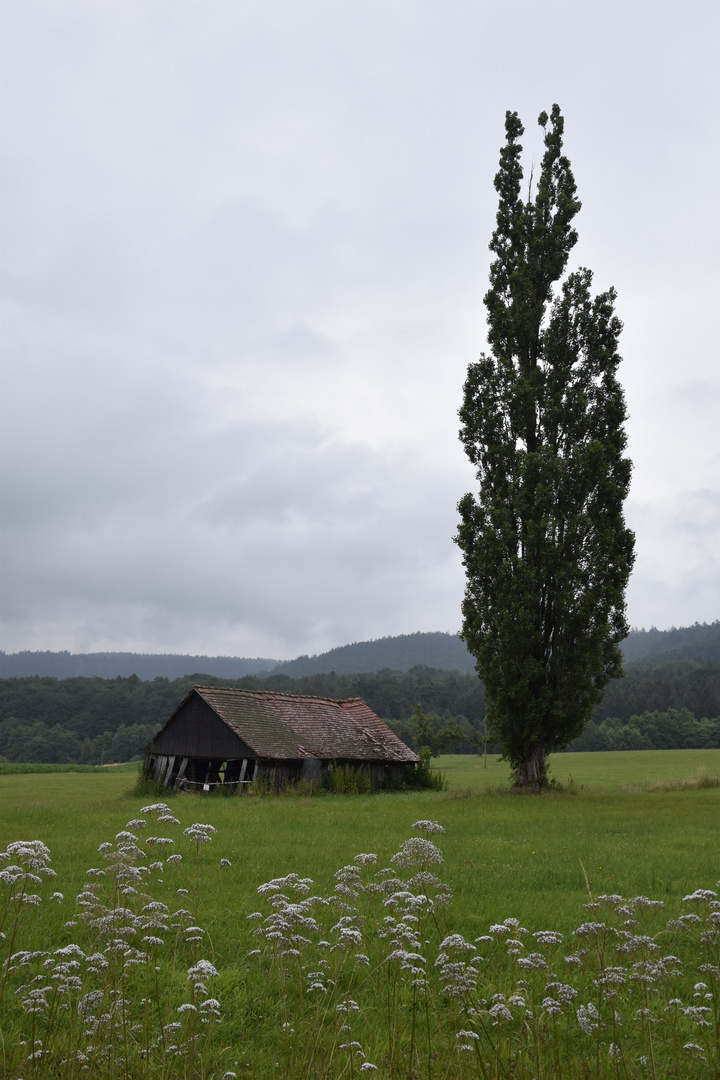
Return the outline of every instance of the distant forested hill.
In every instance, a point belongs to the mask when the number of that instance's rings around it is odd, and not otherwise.
[[[677,660],[689,660],[702,663],[713,662],[720,662],[720,619],[710,624],[697,623],[692,626],[661,631],[653,628],[649,630],[633,630],[622,644],[622,648],[626,665],[641,659],[666,662]]]
[[[283,674],[295,678],[315,674],[354,674],[376,672],[387,669],[404,673],[420,665],[443,671],[474,672],[474,661],[457,635],[440,632],[418,632],[340,646],[322,654],[281,661],[263,658],[214,657],[171,654],[37,652],[0,653],[0,677],[49,676],[57,678],[88,677],[113,678],[135,675],[146,681],[159,677],[175,679],[197,672],[224,679],[236,679],[252,674]],[[633,630],[622,645],[626,663],[642,660],[649,662],[693,661],[701,663],[720,662],[720,620],[712,623],[665,631],[652,630]]]
[[[468,652],[465,645],[457,635],[439,632],[418,632],[345,645],[315,656],[301,656],[294,660],[281,662],[272,670],[272,674],[284,674],[294,678],[321,673],[352,674],[378,672],[384,669],[406,672],[420,664],[440,670],[456,670],[466,673],[474,671],[474,659]]]
[[[395,636],[341,646],[319,655],[299,657],[288,662],[264,658],[215,657],[168,654],[38,652],[0,653],[0,677],[49,676],[57,678],[88,677],[113,678],[135,675],[147,681],[158,677],[178,679],[195,671],[225,679],[237,679],[247,675],[269,672],[297,677],[311,674],[335,672],[339,674],[371,672],[386,668],[398,671],[407,671],[420,664],[443,670],[474,671],[474,662],[462,641],[455,634],[430,632]]]
[[[395,671],[408,671],[415,666],[424,665],[441,670],[458,670],[466,673],[475,671],[475,662],[459,636],[436,632],[402,635],[346,645],[312,657],[302,656],[292,661],[282,662],[272,669],[272,674],[282,673],[295,678],[305,675],[334,672],[338,674],[376,672],[386,668]],[[627,664],[639,659],[660,661],[689,660],[703,663],[720,661],[720,620],[710,624],[696,624],[690,627],[665,631],[651,630],[633,630],[621,646]]]
[[[125,652],[107,652],[76,654],[68,652],[39,652],[23,651],[16,653],[0,652],[0,677],[48,676],[60,679],[83,677],[113,678],[136,676],[144,680],[151,680],[157,677],[173,679],[181,678],[192,672],[201,672],[224,678],[234,679],[274,668],[279,661],[266,658],[213,657],[177,654],[144,654]]]

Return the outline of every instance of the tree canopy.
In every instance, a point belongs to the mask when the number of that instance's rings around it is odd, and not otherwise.
[[[499,198],[489,289],[485,297],[490,352],[469,366],[462,405],[460,438],[477,475],[478,494],[467,493],[459,503],[460,522],[456,540],[462,550],[467,579],[463,608],[463,635],[485,687],[489,725],[500,737],[518,786],[542,786],[546,781],[546,755],[569,744],[582,730],[608,681],[622,674],[620,643],[628,632],[624,594],[634,557],[634,537],[623,521],[623,503],[629,488],[631,468],[626,449],[624,394],[616,376],[621,323],[614,313],[615,290],[591,296],[592,272],[583,268],[565,276],[569,255],[578,238],[572,223],[580,208],[570,163],[562,152],[564,120],[556,104],[550,115],[540,114],[545,150],[535,193],[530,180],[524,199],[520,139],[524,130],[516,112],[506,113],[506,138],[495,183]]]

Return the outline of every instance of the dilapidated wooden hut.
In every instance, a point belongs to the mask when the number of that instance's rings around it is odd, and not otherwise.
[[[337,700],[319,697],[196,685],[145,749],[144,775],[163,785],[208,790],[218,785],[230,785],[237,791],[254,780],[267,778],[278,787],[302,779],[319,781],[327,770],[343,765],[367,770],[374,791],[420,760],[415,753],[406,746],[360,698]]]

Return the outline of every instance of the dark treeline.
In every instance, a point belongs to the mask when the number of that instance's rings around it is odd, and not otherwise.
[[[171,681],[164,677],[142,682],[139,678],[10,678],[0,680],[0,755],[9,761],[76,762],[87,764],[128,760],[138,755],[196,682],[342,698],[359,696],[416,750],[411,713],[417,703],[432,717],[437,732],[452,726],[461,734],[448,745],[449,752],[477,752],[483,740],[485,713],[484,691],[476,675],[417,666],[407,672],[385,670],[360,674],[314,674],[292,679],[289,675],[247,676],[233,681],[200,673]],[[628,665],[627,678],[611,683],[592,721],[571,749],[614,749],[720,747],[720,664],[686,660],[654,665],[645,660]]]
[[[641,715],[634,715],[625,720],[615,717],[590,721],[579,738],[573,743],[570,749],[580,751],[720,748],[720,715],[714,719],[699,719],[688,709],[671,708],[665,711],[647,711]]]
[[[0,680],[0,755],[11,761],[99,764],[134,759],[181,699],[188,680],[155,679],[151,682],[143,682],[136,676],[111,680],[81,677],[66,679],[28,677]]]
[[[38,721],[28,723],[12,718],[0,722],[0,759],[13,762],[54,763],[76,763],[86,765],[99,765],[129,761],[140,757],[142,747],[150,740],[157,730],[157,724],[141,725],[121,725],[115,732],[107,731],[93,738],[85,737],[58,724],[50,726]]]
[[[692,660],[681,660],[664,663],[641,661],[626,665],[626,677],[609,683],[602,701],[595,711],[594,719],[599,720],[614,716],[624,720],[647,711],[664,711],[670,709],[689,709],[698,719],[720,715],[720,662],[702,663]]]

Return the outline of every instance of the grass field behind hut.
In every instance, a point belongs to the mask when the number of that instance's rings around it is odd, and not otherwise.
[[[31,889],[44,897],[40,905],[25,905],[12,950],[48,952],[7,974],[3,1031],[4,1075],[28,1080],[28,1076],[222,1076],[227,1072],[263,1077],[339,1077],[592,1076],[713,1076],[718,1066],[717,976],[697,974],[702,963],[718,966],[718,932],[705,943],[667,930],[667,920],[697,909],[681,899],[698,889],[717,891],[720,874],[720,788],[711,783],[720,772],[720,750],[557,755],[552,770],[566,790],[538,798],[498,793],[507,780],[507,768],[495,758],[446,757],[439,763],[448,780],[448,791],[369,796],[229,798],[184,795],[166,797],[181,826],[158,824],[140,809],[155,799],[131,795],[134,767],[107,768],[103,772],[0,775],[0,849],[15,840],[40,840],[49,847],[57,879]],[[149,900],[175,910],[180,903],[191,913],[200,940],[186,942],[174,923],[158,933],[163,946],[142,946],[143,933],[125,929],[126,946],[147,957],[127,971],[109,951],[111,976],[85,975],[81,958],[76,976],[83,984],[58,999],[55,950],[76,943],[86,957],[112,940],[77,922],[75,897],[89,881],[108,890],[113,878],[86,875],[89,868],[109,869],[97,849],[140,816],[148,821],[146,830],[135,829],[139,846],[159,865],[127,899],[110,902],[138,914]],[[635,953],[597,959],[595,945],[572,934],[584,922],[621,926],[616,912],[587,911],[588,885],[593,895],[643,896],[666,905],[647,914],[646,938],[682,960],[672,1027],[665,1003],[659,1028],[636,1018],[643,983],[631,980],[632,965],[652,961],[659,951],[647,943]],[[322,933],[294,928],[305,941],[278,946],[253,932],[273,913],[257,887],[292,873],[314,880],[309,894],[281,888],[293,904],[311,895],[330,897],[338,883],[349,882],[355,896],[336,893],[333,905],[320,904],[300,917],[317,918]],[[386,865],[406,881],[419,869],[436,874],[453,892],[448,908],[407,907],[410,901],[353,889],[353,874],[334,876],[360,853],[377,853],[378,862],[361,868],[365,885]],[[558,1018],[541,1005],[551,969],[525,971],[524,1005],[503,1005],[513,1020],[492,1020],[493,992],[517,997],[518,957],[532,954],[535,930],[565,935],[550,968],[579,994]],[[94,978],[106,995],[98,1015],[113,1016],[118,1042],[96,1038],[89,1058],[79,1032],[69,1036],[63,1025]],[[457,933],[486,958],[478,964],[477,989],[464,994],[442,986],[441,940]],[[591,1003],[603,965],[624,969],[621,1032],[611,994],[601,999],[599,1027],[585,1016],[587,1033],[578,1019],[578,1005]],[[390,861],[410,836],[423,837],[442,851],[444,863],[402,868]],[[203,958],[217,970],[205,1000],[219,1000],[220,1016],[203,1014],[185,973]],[[384,919],[416,929],[420,960],[387,962],[396,929]],[[474,940],[511,918],[528,930],[514,958],[501,951],[502,932],[475,946]],[[127,1000],[137,1031],[123,1030],[109,1002]],[[181,830],[197,822],[213,826],[212,842],[195,842]],[[362,933],[363,945],[339,944],[342,917]],[[563,957],[581,946],[590,948],[581,972],[567,967]],[[32,987],[50,986],[37,1010],[21,1009]],[[170,1033],[152,1048],[164,1023],[182,1024],[176,1051]],[[412,831],[419,819],[440,822],[445,834]],[[173,844],[152,849],[143,840],[153,833],[173,839]],[[710,998],[698,1005],[693,987],[704,979]],[[318,989],[309,994],[308,978],[319,963]],[[710,1013],[676,1015],[679,1008],[708,1008]],[[712,918],[709,893],[697,918]],[[651,993],[671,994],[669,977]],[[170,850],[184,858],[161,865]],[[435,895],[416,885],[405,893]],[[60,903],[48,899],[54,889],[64,894]],[[713,922],[702,921],[702,933],[713,933]]]

